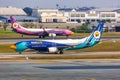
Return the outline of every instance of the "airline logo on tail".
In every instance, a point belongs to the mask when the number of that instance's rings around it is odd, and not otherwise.
[[[18,24],[17,23],[13,23],[13,27],[16,28],[18,27]]]
[[[95,31],[94,34],[95,39],[96,38],[100,38],[100,32],[99,31]]]

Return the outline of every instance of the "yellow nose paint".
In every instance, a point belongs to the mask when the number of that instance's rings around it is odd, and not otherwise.
[[[15,45],[11,45],[10,48],[11,49],[16,50],[16,46]]]
[[[71,32],[71,35],[75,34],[73,33],[75,32]]]

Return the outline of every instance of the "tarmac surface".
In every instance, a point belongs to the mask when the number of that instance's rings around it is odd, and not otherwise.
[[[27,60],[9,61],[0,61],[0,80],[119,80],[120,78],[120,59],[89,59],[81,60],[83,59],[76,60],[72,60],[68,59],[70,60]]]
[[[56,59],[55,57],[57,57],[57,59],[63,59],[67,58],[68,56],[70,58],[74,56],[75,57],[80,57],[80,60],[83,56],[83,58],[87,57],[87,58],[91,57],[89,58],[93,58],[93,56],[100,57],[104,57],[105,55],[107,59],[109,56],[114,57],[120,57],[120,51],[116,51],[104,52],[78,52],[80,53],[72,51],[70,52],[64,52],[64,54],[60,54],[46,53],[38,53],[34,51],[35,52],[31,51],[33,52],[24,52],[21,54],[16,53],[18,52],[12,53],[0,53],[0,61],[2,59],[3,60],[7,60],[5,59],[9,60],[10,59],[11,60],[13,58],[22,58],[22,60],[25,60],[31,58],[46,59],[44,58],[49,59]],[[72,58],[75,59],[77,58]]]
[[[29,59],[29,57],[35,57],[42,56],[40,57],[63,56],[81,56],[85,55],[87,56],[91,56],[98,55],[96,56],[109,55],[120,55],[120,52],[84,52],[80,53],[72,53],[60,55],[56,54],[32,54],[24,53],[20,55],[19,54],[11,53],[8,54],[0,53],[0,80],[120,80],[120,59],[40,59],[36,60],[32,59]],[[22,57],[24,59],[18,59],[20,57],[20,58]],[[18,58],[16,59],[12,59],[14,58]]]

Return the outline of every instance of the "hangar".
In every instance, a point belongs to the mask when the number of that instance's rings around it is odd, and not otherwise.
[[[25,13],[23,9],[19,8],[9,7],[0,7],[0,22],[4,22],[2,23],[7,22],[9,23],[10,22],[10,18],[9,18],[11,15],[15,17],[15,19],[19,22],[38,22],[38,18],[33,17],[29,16]]]

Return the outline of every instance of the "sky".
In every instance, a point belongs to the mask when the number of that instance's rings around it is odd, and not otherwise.
[[[110,8],[108,7],[113,8],[120,8],[120,0],[0,0],[0,7],[5,7],[10,6],[20,8],[30,7],[33,8],[56,8],[56,4],[59,4],[59,7],[63,8],[64,7],[70,8],[68,7],[73,8],[82,7],[86,6],[84,7],[97,7]]]

